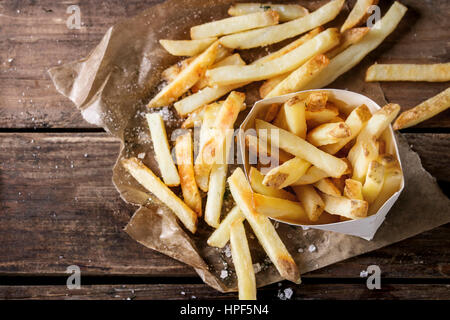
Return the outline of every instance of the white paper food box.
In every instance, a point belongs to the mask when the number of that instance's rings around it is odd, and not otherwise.
[[[373,114],[381,108],[378,104],[365,96],[350,91],[334,89],[322,89],[318,90],[309,90],[297,92],[277,97],[257,101],[241,125],[238,136],[238,142],[247,180],[250,166],[248,162],[245,144],[245,131],[254,127],[254,120],[260,115],[265,114],[266,110],[274,103],[282,103],[286,101],[290,98],[297,95],[304,95],[305,97],[312,92],[327,92],[331,101],[336,102],[339,108],[345,104],[352,109],[363,104],[367,106]],[[404,187],[404,176],[399,191],[393,194],[383,205],[376,214],[360,219],[327,224],[311,225],[306,225],[296,224],[276,219],[273,220],[293,225],[335,232],[357,236],[370,241],[374,236],[378,228],[380,227],[389,211],[398,198]],[[390,125],[388,133],[384,136],[387,145],[387,149],[397,157],[401,166],[397,143],[391,126]]]

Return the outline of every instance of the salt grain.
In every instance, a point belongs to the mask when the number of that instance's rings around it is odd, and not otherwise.
[[[222,270],[220,276],[221,279],[224,279],[228,277],[228,271],[226,270]]]
[[[231,257],[231,250],[228,244],[224,249],[225,256],[229,258]]]
[[[308,251],[311,252],[317,251],[316,250],[316,246],[312,244],[308,247]]]
[[[303,253],[304,252],[303,248],[300,248],[297,250],[299,253]]]
[[[141,153],[139,153],[137,157],[140,159],[144,159],[145,155],[145,153],[143,152]]]
[[[261,265],[258,263],[257,263],[253,264],[254,274],[255,272],[255,274],[260,272],[262,269]]]
[[[366,270],[364,270],[360,272],[360,277],[363,278],[367,277],[368,275],[368,271]]]

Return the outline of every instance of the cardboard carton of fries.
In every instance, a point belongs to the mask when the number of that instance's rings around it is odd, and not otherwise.
[[[376,146],[382,150],[381,154],[390,154],[385,160],[380,154],[379,160],[366,165],[365,170],[367,177],[363,183],[359,183],[356,168],[351,176],[348,168],[339,173],[342,163],[351,162],[358,156],[358,142],[355,142],[348,155],[349,160],[339,162],[339,153],[333,143],[316,147],[299,137],[297,141],[305,144],[299,146],[299,153],[304,152],[306,157],[314,157],[313,153],[318,153],[317,158],[305,159],[310,162],[315,161],[296,183],[290,184],[295,193],[308,197],[309,193],[316,191],[323,196],[312,200],[316,208],[341,215],[337,221],[324,218],[317,218],[317,211],[308,208],[301,197],[297,196],[306,212],[302,212],[302,219],[291,219],[289,212],[294,210],[292,201],[286,200],[277,207],[278,203],[267,201],[272,204],[264,209],[268,211],[268,216],[277,221],[303,227],[307,227],[357,236],[367,240],[371,240],[398,198],[404,187],[404,180],[396,141],[390,123],[392,119],[387,119],[384,127],[378,127],[382,132],[375,133],[381,137]],[[238,135],[238,148],[241,155],[245,174],[250,183],[256,171],[248,145],[249,137],[259,128],[279,128],[263,120],[271,113],[275,105],[281,105],[281,109],[294,99],[310,105],[305,114],[314,113],[314,104],[321,99],[320,94],[328,95],[328,101],[339,109],[339,115],[327,121],[325,125],[319,126],[306,117],[308,125],[315,126],[310,132],[316,131],[318,139],[327,134],[328,127],[332,127],[328,133],[332,138],[334,132],[343,133],[338,126],[327,126],[340,121],[346,115],[350,122],[349,114],[357,107],[365,105],[372,115],[372,123],[379,122],[384,110],[372,100],[360,94],[344,90],[330,89],[320,89],[302,91],[257,101],[241,125]],[[270,163],[271,168],[260,168],[275,174],[285,168],[285,173],[289,174],[289,166],[294,164],[293,168],[299,165],[302,172],[306,171],[295,150],[290,150],[288,145],[293,135],[284,132],[282,125],[281,133],[276,134],[280,142],[271,141],[267,149],[274,150],[277,145],[283,157],[269,156],[270,160],[276,159],[280,163]],[[383,180],[388,191],[382,191],[377,176],[385,174],[382,169],[389,167],[381,165],[393,161],[397,164],[397,183],[394,187],[388,179]],[[370,129],[367,121],[360,129],[360,136],[365,136]],[[363,137],[352,137],[347,139],[351,145],[353,141],[365,141]],[[294,154],[291,159],[286,161],[284,152],[287,150]],[[295,119],[289,119],[286,114],[278,111],[278,113],[284,115],[284,124]],[[371,148],[361,147],[363,158]],[[367,202],[353,195],[367,195]],[[274,119],[273,123],[278,126],[283,120]],[[333,193],[339,192],[339,185],[342,185],[340,197]],[[361,162],[356,159],[355,167],[361,167]],[[379,197],[369,197],[373,190]],[[396,107],[388,105],[383,108],[388,110]],[[310,217],[310,223],[305,223],[305,217]],[[315,99],[308,100],[313,92]],[[342,143],[341,149],[349,148]],[[281,184],[280,191],[285,192],[282,188],[285,184]],[[361,212],[365,212],[361,217],[357,214]],[[397,114],[397,109],[391,115]],[[260,179],[259,184],[265,183]],[[312,143],[316,140],[307,140]],[[253,136],[251,140],[258,139]]]

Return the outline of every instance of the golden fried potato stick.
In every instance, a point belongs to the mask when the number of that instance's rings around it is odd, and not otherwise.
[[[259,3],[238,3],[233,5],[228,9],[228,14],[232,16],[239,16],[262,11],[272,10],[276,11],[279,15],[279,21],[284,22],[296,19],[305,16],[310,12],[307,9],[299,5],[293,4],[281,4]]]
[[[185,203],[172,192],[154,173],[139,160],[136,158],[131,158],[127,159],[123,159],[121,162],[124,167],[133,177],[138,182],[146,189],[154,195],[170,209],[171,209],[187,229],[193,233],[195,233],[197,228],[197,214]]]
[[[287,191],[263,185],[264,174],[263,176],[256,168],[252,167],[250,168],[249,177],[250,183],[253,191],[257,193],[272,197],[295,201],[295,196]]]
[[[241,211],[238,206],[234,206],[229,212],[226,216],[221,222],[219,226],[211,235],[207,241],[207,245],[222,248],[226,245],[230,238],[230,227],[233,222],[238,221],[244,221],[245,217]]]
[[[218,39],[214,37],[212,38],[207,38],[196,40],[176,40],[160,39],[159,41],[163,48],[171,54],[177,56],[194,56],[202,52],[207,48],[215,41]]]
[[[302,186],[294,186],[293,189],[298,199],[302,205],[310,221],[314,222],[318,221],[319,218],[323,212],[324,208],[324,204],[322,199],[315,189],[310,185],[304,185]]]
[[[366,73],[365,81],[369,82],[378,81],[413,81],[436,82],[443,82],[450,81],[450,63],[443,63],[439,64],[375,64],[369,67]]]

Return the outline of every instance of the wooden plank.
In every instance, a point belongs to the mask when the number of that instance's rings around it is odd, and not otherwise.
[[[162,0],[98,1],[84,1],[80,4],[83,27],[79,30],[71,30],[66,27],[66,19],[70,16],[65,12],[69,4],[65,1],[42,0],[38,2],[5,1],[1,3],[0,36],[0,46],[3,50],[0,54],[0,128],[89,128],[94,127],[84,121],[72,103],[57,93],[53,87],[46,71],[52,66],[82,58],[90,52],[100,40],[107,29],[122,19],[136,15],[149,6]],[[447,31],[450,26],[449,1],[437,1],[405,0],[401,2],[411,7],[407,15],[397,31],[378,49],[369,56],[381,62],[437,62],[448,61],[450,44],[447,40]],[[405,110],[412,107],[442,90],[448,84],[408,83],[386,83],[381,85],[388,101],[399,103]],[[450,110],[424,123],[420,127],[450,127]],[[432,20],[438,20],[440,24],[438,29],[429,27]],[[305,6],[317,7],[317,3],[311,4]]]
[[[119,150],[119,142],[104,133],[0,133],[2,149],[0,155],[0,275],[30,274],[35,275],[63,275],[68,265],[78,264],[85,275],[188,276],[197,276],[192,269],[163,255],[143,247],[131,239],[122,230],[135,208],[124,204],[111,182],[112,169]],[[335,277],[358,278],[361,271],[371,264],[378,264],[386,277],[425,278],[450,277],[450,264],[448,248],[450,249],[449,224],[383,249],[344,261],[305,276],[314,278]],[[435,159],[448,157],[448,149],[440,149],[438,145],[449,141],[449,134],[424,135],[420,134],[408,134],[408,139],[419,141],[421,146],[436,146],[433,152],[424,151],[425,160],[432,164]],[[432,167],[438,178],[448,179],[448,167],[444,160],[441,165]]]
[[[207,299],[224,300],[237,299],[237,295],[233,293],[223,294],[203,284],[163,284],[141,285],[93,285],[85,286],[81,283],[81,289],[69,290],[64,286],[0,286],[0,299],[42,299],[46,300],[63,299],[76,300],[80,299],[111,300],[147,300],[152,299],[167,300],[171,299],[178,300],[203,300]],[[386,284],[381,279],[381,290],[370,290],[366,287],[365,280],[361,278],[361,283],[355,284],[314,284],[304,283],[300,285],[295,285],[283,283],[281,287],[274,285],[258,289],[258,298],[262,301],[279,301],[286,289],[292,289],[291,300],[320,300],[324,299],[337,300],[391,300],[396,299],[427,300],[443,300],[450,299],[450,284]]]

